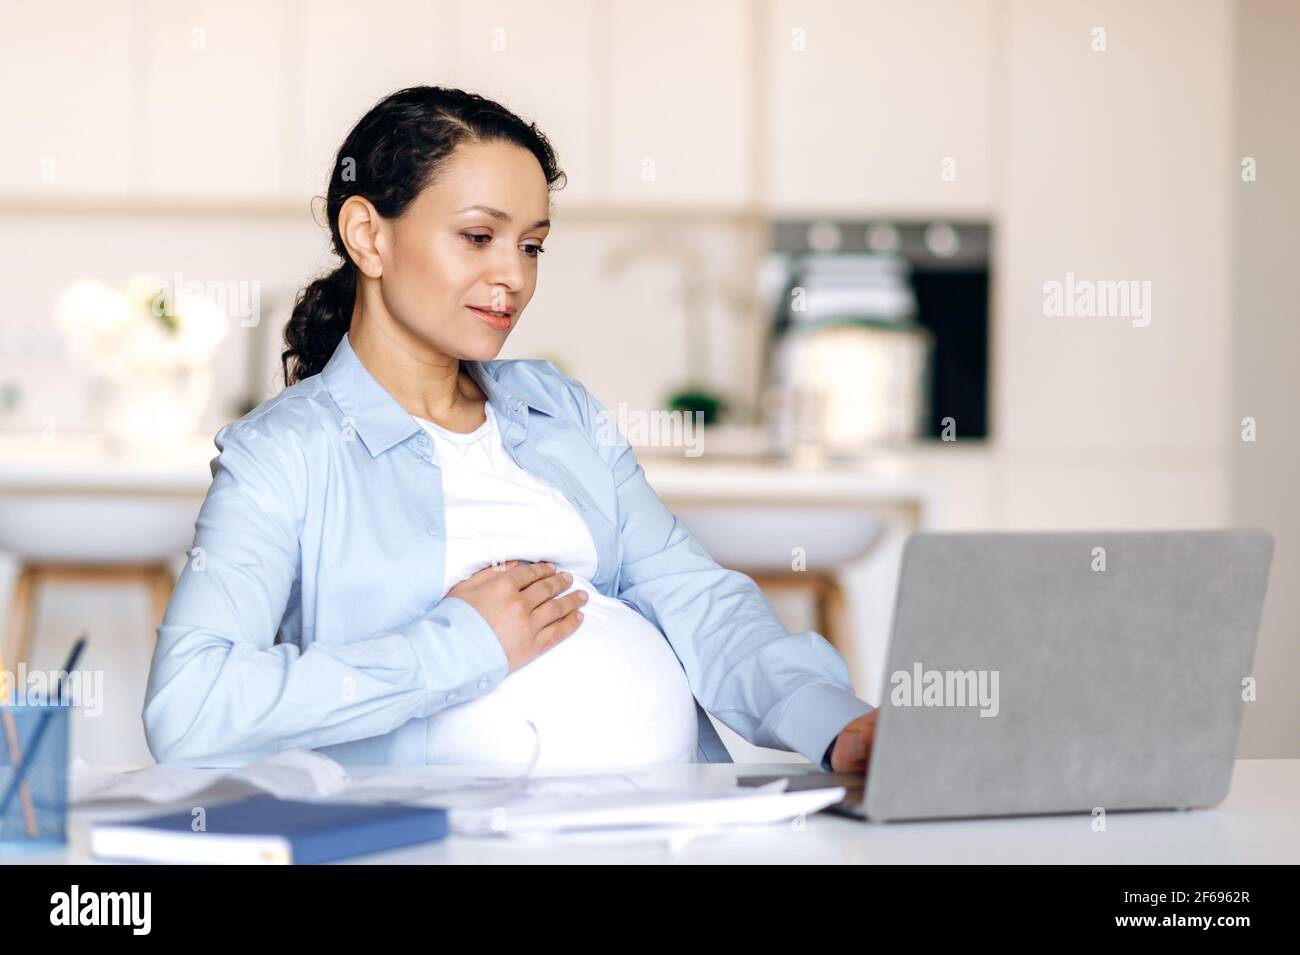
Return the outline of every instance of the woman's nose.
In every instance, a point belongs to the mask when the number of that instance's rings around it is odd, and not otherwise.
[[[524,269],[514,249],[503,248],[492,260],[486,276],[487,281],[492,287],[493,302],[500,297],[500,305],[508,302],[511,295],[520,291],[524,281]]]

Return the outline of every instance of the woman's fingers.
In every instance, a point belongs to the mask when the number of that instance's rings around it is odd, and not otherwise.
[[[485,617],[505,650],[512,672],[536,658],[577,630],[584,616],[579,608],[588,602],[590,594],[580,587],[568,592],[574,580],[573,574],[559,572],[554,562],[511,560],[486,566],[456,585],[451,591],[466,600]],[[504,578],[498,581],[484,575],[488,571],[503,572]]]
[[[572,575],[567,573],[554,573],[526,586],[522,592],[526,599],[529,610],[544,604],[570,587],[573,579]]]
[[[560,597],[545,601],[533,611],[533,619],[539,630],[545,626],[583,606],[588,601],[588,594],[580,589]]]
[[[584,616],[581,610],[575,609],[563,615],[559,619],[540,630],[538,634],[538,642],[539,652],[543,652],[569,636],[578,628]]]
[[[556,568],[553,563],[543,561],[524,563],[514,561],[515,566],[508,571],[512,580],[516,582],[521,591],[533,583],[555,573]]]

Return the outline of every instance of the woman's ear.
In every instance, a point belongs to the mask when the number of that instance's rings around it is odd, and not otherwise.
[[[352,261],[363,274],[371,278],[381,278],[383,270],[383,258],[387,253],[387,234],[381,217],[371,203],[362,196],[354,195],[347,198],[340,209],[338,220],[340,235]]]

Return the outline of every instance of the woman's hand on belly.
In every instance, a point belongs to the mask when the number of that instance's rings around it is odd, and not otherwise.
[[[524,666],[573,633],[584,618],[579,608],[589,599],[584,591],[578,589],[559,597],[572,583],[572,575],[556,573],[555,565],[548,562],[521,564],[517,561],[509,561],[503,564],[487,566],[453,586],[446,595],[460,597],[475,608],[488,622],[506,654],[511,672]]]

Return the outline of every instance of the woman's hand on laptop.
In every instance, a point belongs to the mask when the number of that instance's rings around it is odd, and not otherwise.
[[[866,773],[874,734],[878,709],[873,710],[853,720],[837,736],[832,750],[831,761],[832,771],[847,773]]]
[[[572,634],[581,623],[582,614],[579,609],[589,598],[585,591],[578,589],[557,598],[572,585],[572,574],[557,572],[553,562],[537,562],[522,564],[517,560],[487,566],[454,585],[446,594],[461,598],[475,608],[489,623],[506,653],[510,672],[517,670]]]

